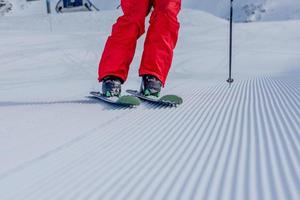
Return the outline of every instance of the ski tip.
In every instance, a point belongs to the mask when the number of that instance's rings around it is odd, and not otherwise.
[[[162,97],[161,96],[160,100],[166,102],[168,102],[175,105],[175,106],[178,105],[179,105],[183,103],[183,99],[180,97],[176,95],[166,95]]]
[[[140,99],[136,97],[128,95],[124,95],[126,96],[121,96],[118,100],[117,102],[119,103],[126,104],[134,106],[139,106],[141,103]]]

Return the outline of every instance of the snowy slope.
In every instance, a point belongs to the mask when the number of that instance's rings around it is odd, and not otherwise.
[[[243,22],[262,21],[274,21],[283,20],[300,19],[300,0],[234,0],[234,9],[235,13],[234,16],[235,21]],[[229,10],[230,0],[183,0],[182,3],[184,8],[197,9],[202,10],[223,18],[227,19],[229,15]],[[28,15],[46,13],[46,6],[45,1],[34,1],[29,3],[24,0],[8,0],[14,5],[11,13],[10,11],[10,15]],[[121,2],[118,0],[90,0],[101,10],[109,10],[116,9]],[[52,12],[55,13],[55,7],[58,0],[51,0],[51,6]]]
[[[45,14],[46,12],[46,6],[45,1],[40,1],[42,0],[36,1],[31,1],[27,2],[26,0],[8,0],[13,6],[10,12],[7,13],[8,16],[12,16],[11,15],[15,16],[34,15],[38,15]]]
[[[184,104],[176,109],[166,108],[146,103],[136,109],[129,110],[114,107],[85,98],[89,91],[99,89],[97,78],[97,64],[113,22],[121,11],[106,11],[95,13],[74,13],[49,17],[9,17],[0,21],[0,190],[0,200],[39,199],[47,200],[62,199],[183,199],[273,199],[300,199],[300,170],[300,103],[300,21],[242,24],[234,24],[234,74],[235,82],[230,88],[225,82],[227,75],[228,22],[202,12],[193,10],[184,10],[181,15],[182,29],[171,72],[164,92],[179,94],[184,98]],[[138,88],[140,83],[137,73],[143,42],[143,37],[139,42],[128,80],[123,88]]]
[[[300,1],[296,0],[234,0],[234,7],[235,15],[234,17],[236,21],[275,21],[279,20],[300,19]],[[228,18],[229,14],[229,6],[230,0],[187,0],[183,2],[184,7],[203,10],[211,13],[217,16],[224,18]]]
[[[274,21],[281,20],[300,19],[300,0],[234,0],[234,10],[235,12],[234,17],[235,21],[241,21],[239,22],[250,21]],[[229,10],[230,0],[182,0],[183,8],[197,9],[208,12],[220,17],[228,19],[229,14]],[[118,5],[120,1],[115,0],[108,2],[104,0],[97,1],[95,0],[93,2],[101,9],[114,9]]]

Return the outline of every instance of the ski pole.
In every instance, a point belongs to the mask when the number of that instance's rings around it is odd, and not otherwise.
[[[229,41],[230,39],[229,50],[229,79],[228,77],[227,81],[229,84],[233,83],[234,79],[232,77],[232,34],[233,18],[233,0],[230,0],[230,36]]]

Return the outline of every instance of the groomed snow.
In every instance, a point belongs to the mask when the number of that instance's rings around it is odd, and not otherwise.
[[[8,17],[0,21],[0,194],[0,200],[41,199],[206,199],[300,199],[300,88],[300,20],[291,21],[244,24],[234,24],[234,83],[230,88],[226,82],[228,57],[228,22],[203,12],[184,9],[180,17],[182,24],[179,42],[175,54],[173,66],[164,92],[182,95],[185,104],[175,109],[144,103],[139,108],[128,110],[84,98],[92,90],[98,90],[100,86],[97,81],[97,65],[111,26],[121,11],[105,11],[97,13],[74,13],[63,15],[46,16]],[[139,87],[140,81],[137,74],[144,38],[140,39],[128,80],[123,89]]]

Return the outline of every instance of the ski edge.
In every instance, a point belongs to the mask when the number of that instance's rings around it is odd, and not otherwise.
[[[156,99],[152,99],[141,94],[136,90],[126,90],[126,92],[134,96],[144,100],[147,101],[154,103],[162,104],[168,106],[177,107],[177,106],[182,104],[183,103],[183,99],[180,97],[176,95],[170,95],[172,94],[165,95],[161,97]],[[179,101],[171,101],[167,98],[171,98],[170,97],[175,98]]]

